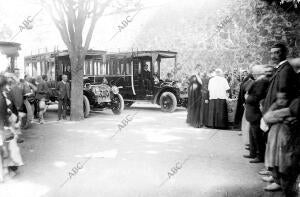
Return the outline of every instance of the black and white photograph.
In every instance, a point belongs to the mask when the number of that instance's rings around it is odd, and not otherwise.
[[[0,197],[300,197],[300,0],[78,0],[0,0]]]

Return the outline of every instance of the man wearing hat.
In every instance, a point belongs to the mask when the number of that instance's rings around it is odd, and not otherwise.
[[[264,161],[265,148],[264,135],[263,131],[260,128],[260,121],[262,117],[262,114],[260,110],[260,105],[261,101],[265,98],[267,92],[266,91],[268,87],[269,83],[269,77],[268,73],[273,71],[268,65],[256,65],[251,68],[254,79],[255,79],[248,90],[248,95],[245,101],[245,107],[246,111],[245,115],[246,119],[250,124],[249,136],[250,148],[250,155],[244,155],[245,158],[252,158],[255,160],[251,160],[250,163],[260,163]]]
[[[271,49],[271,59],[275,69],[275,73],[273,75],[270,79],[270,83],[265,100],[264,100],[262,113],[265,114],[269,109],[271,105],[275,102],[277,93],[283,93],[288,100],[289,103],[298,96],[299,90],[299,78],[297,74],[291,65],[287,60],[288,50],[285,44],[279,43],[273,45]],[[270,191],[275,191],[281,189],[282,185],[281,183],[286,182],[283,174],[279,170],[278,166],[272,167],[272,176],[271,178],[273,183],[264,188],[265,190]]]
[[[270,78],[270,83],[265,101],[264,102],[263,109],[263,113],[266,113],[270,107],[274,102],[276,100],[276,96],[277,92],[281,92],[286,94],[286,95],[289,100],[290,101],[297,97],[297,91],[299,88],[297,83],[294,82],[298,81],[298,77],[296,73],[293,68],[287,60],[288,50],[284,43],[278,43],[274,45],[273,45],[271,49],[271,60],[274,65],[275,71],[274,75]]]

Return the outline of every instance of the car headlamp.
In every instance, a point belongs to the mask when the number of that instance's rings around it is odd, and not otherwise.
[[[95,95],[99,95],[100,92],[99,87],[93,86],[90,88]]]
[[[119,92],[119,90],[117,86],[113,86],[112,85],[111,90],[113,93],[114,94],[118,94]]]
[[[183,85],[180,83],[175,83],[177,84],[173,85],[181,91],[185,90],[184,89]]]

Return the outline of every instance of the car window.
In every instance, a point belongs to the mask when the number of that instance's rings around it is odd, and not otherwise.
[[[96,75],[100,75],[101,74],[100,71],[100,63],[101,65],[100,61],[96,61],[95,63],[96,65],[94,66],[98,69],[95,70],[97,70]]]
[[[101,75],[105,75],[106,73],[106,63],[105,65],[104,63],[100,65],[100,71]]]
[[[120,74],[123,75],[125,74],[124,64],[121,60],[120,65]]]
[[[32,73],[33,76],[37,76],[37,62],[33,62],[33,66]]]
[[[159,69],[158,71],[158,62],[156,60],[153,66],[153,71],[154,73],[158,73]]]
[[[139,60],[138,67],[138,74],[141,74],[142,68],[141,69],[142,65],[142,64]]]
[[[90,75],[94,75],[94,71],[93,64],[92,60],[89,60],[88,62],[90,70],[89,76]]]
[[[122,65],[120,60],[116,60],[116,63],[117,67],[116,65],[117,70],[116,74],[119,75],[122,73]]]
[[[120,73],[120,62],[117,60],[115,60],[114,63],[114,73],[112,74],[116,75],[119,75]]]
[[[84,74],[86,75],[90,75],[90,66],[89,62],[90,64],[89,60],[85,60],[84,63],[84,72],[85,70]]]
[[[109,69],[109,73],[107,74],[112,75],[113,75],[114,72],[113,67],[113,62],[114,64],[113,60],[110,60],[109,63],[108,67]]]
[[[131,71],[131,62],[127,61],[126,64],[126,74],[131,75],[132,74]]]

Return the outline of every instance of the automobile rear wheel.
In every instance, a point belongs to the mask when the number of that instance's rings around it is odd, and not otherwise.
[[[111,108],[113,113],[116,115],[117,115],[121,114],[124,109],[124,101],[123,97],[119,94],[116,94],[112,99],[111,104],[112,102],[112,108]]]
[[[89,116],[90,112],[90,104],[88,99],[84,94],[83,99],[83,108],[84,118],[87,118]]]
[[[170,92],[165,92],[160,96],[160,100],[159,104],[160,102],[161,110],[164,112],[170,112],[168,113],[174,112],[177,106],[177,100],[174,94]]]
[[[24,101],[24,103],[26,110],[26,116],[23,117],[21,121],[21,127],[22,129],[26,129],[30,127],[34,116],[33,111],[34,113],[34,107],[32,107],[33,105],[32,106],[26,98]]]

